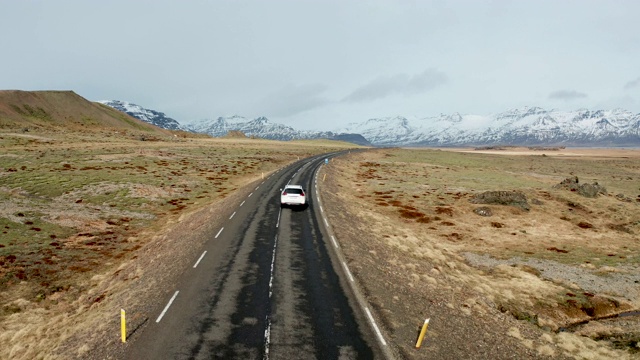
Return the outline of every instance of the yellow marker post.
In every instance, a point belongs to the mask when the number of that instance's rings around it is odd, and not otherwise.
[[[431,318],[427,318],[424,323],[423,325],[417,341],[416,344],[416,349],[419,349],[421,346],[427,331],[428,326],[430,319]]]
[[[123,309],[121,309],[121,338],[123,343],[126,343],[126,325],[125,310]]]
[[[326,177],[326,172],[323,177],[323,183]]]

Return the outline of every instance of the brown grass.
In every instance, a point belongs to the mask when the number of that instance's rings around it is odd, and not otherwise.
[[[146,261],[150,259],[176,267],[173,255],[189,250],[183,244],[176,247],[166,236],[183,224],[198,223],[184,232],[195,235],[210,225],[216,205],[233,198],[235,191],[300,158],[349,147],[346,143],[322,141],[289,142],[243,139],[172,138],[168,141],[145,141],[97,128],[91,134],[80,132],[67,133],[30,131],[28,135],[9,132],[0,133],[1,160],[0,171],[0,341],[0,358],[18,359],[79,357],[103,342],[104,328],[112,325],[113,311],[124,303],[134,308],[150,277],[144,273],[158,265]]]
[[[329,202],[333,199],[344,205],[363,226],[358,228],[366,242],[359,242],[354,253],[349,253],[351,237],[341,239],[351,266],[357,269],[367,261],[361,257],[370,246],[376,266],[390,263],[389,272],[407,280],[405,302],[411,304],[411,298],[433,298],[435,294],[417,286],[425,281],[441,291],[453,288],[451,306],[469,314],[483,314],[499,311],[530,324],[543,340],[521,337],[520,343],[542,355],[552,353],[578,358],[628,357],[629,346],[617,351],[610,343],[553,331],[568,325],[640,308],[640,287],[636,285],[640,277],[640,204],[635,200],[640,192],[640,152],[627,150],[588,150],[564,149],[542,156],[539,151],[478,152],[465,150],[457,152],[423,149],[378,149],[335,160],[326,170],[333,192],[322,194]],[[472,211],[479,206],[468,201],[476,194],[495,190],[518,191],[525,195],[530,205],[529,211],[513,206],[489,205],[493,216],[479,216]],[[569,176],[578,176],[584,183],[596,181],[607,188],[608,194],[590,198],[552,187]],[[379,302],[394,337],[395,324],[411,321],[412,314]],[[637,317],[612,322],[609,328],[622,327],[624,333],[637,339],[640,335],[640,322]],[[368,281],[363,273],[356,270],[375,303],[377,298],[375,282]],[[338,230],[348,220],[330,212],[331,224]],[[587,274],[595,279],[593,286],[581,281]],[[595,333],[587,333],[595,339],[612,339]],[[474,306],[459,296],[472,297]],[[405,356],[414,357],[407,346]],[[494,304],[488,307],[479,304]]]

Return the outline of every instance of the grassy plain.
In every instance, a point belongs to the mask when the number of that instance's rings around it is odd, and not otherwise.
[[[394,345],[404,358],[508,358],[505,354],[517,354],[518,358],[626,359],[636,357],[640,327],[637,316],[614,317],[640,308],[640,201],[640,153],[636,150],[563,150],[542,152],[513,149],[492,152],[463,149],[374,149],[336,159],[322,169],[328,176],[319,186],[326,211],[350,266]],[[0,359],[110,358],[96,350],[119,342],[117,314],[121,306],[129,308],[131,332],[148,320],[148,309],[139,304],[142,295],[176,275],[183,266],[179,259],[202,241],[198,236],[244,188],[274,170],[303,157],[354,146],[330,141],[280,142],[237,138],[225,139],[155,135],[134,136],[131,130],[81,132],[12,130],[0,134]],[[530,211],[511,206],[474,204],[468,201],[478,193],[497,190],[520,191],[529,199]],[[581,183],[597,182],[608,190],[606,194],[591,199],[553,186],[570,176],[578,176]],[[418,329],[426,316],[433,318],[422,350],[414,350]],[[474,212],[480,205],[490,208],[492,216],[481,216]]]
[[[198,245],[198,241],[190,241],[188,236],[199,232],[191,227],[190,233],[167,237],[168,233],[180,223],[204,210],[223,208],[239,189],[300,158],[355,146],[351,144],[329,141],[308,141],[282,142],[242,138],[218,139],[177,136],[131,136],[131,131],[95,131],[89,132],[0,132],[0,345],[0,359],[17,359],[88,357],[107,325],[117,327],[113,310],[142,296],[133,284],[152,275],[160,262],[176,262],[180,252]],[[201,214],[201,228],[213,219]],[[141,314],[133,313],[132,323],[140,322]],[[143,252],[147,262],[142,265]],[[114,335],[108,342],[117,341]]]
[[[474,358],[510,358],[512,351],[499,351],[500,347],[518,352],[520,358],[564,358],[587,359],[629,358],[640,356],[640,320],[637,312],[640,307],[640,150],[566,149],[539,151],[511,148],[506,151],[477,151],[470,149],[377,149],[341,157],[323,169],[327,176],[321,187],[329,218],[352,269],[388,331],[406,358]],[[469,202],[474,196],[488,191],[520,192],[525,195],[530,208]],[[583,183],[599,183],[607,192],[592,199],[556,186],[566,178],[575,176]],[[416,351],[414,346],[419,326],[427,316],[432,320],[424,351]],[[492,215],[483,217],[473,210],[486,207]]]

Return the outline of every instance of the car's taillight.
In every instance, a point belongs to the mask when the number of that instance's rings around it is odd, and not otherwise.
[[[288,194],[285,192],[283,192],[282,195],[285,196]]]
[[[300,196],[304,197],[306,195],[302,192]]]

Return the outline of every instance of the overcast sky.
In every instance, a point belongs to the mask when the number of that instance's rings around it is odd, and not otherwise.
[[[90,100],[124,100],[162,112],[181,122],[236,114],[250,118],[260,116],[301,129],[335,129],[351,122],[396,115],[423,117],[454,113],[486,115],[528,105],[561,110],[622,108],[640,114],[640,0],[519,1],[299,0],[210,1],[125,0],[94,1],[82,0],[0,0],[0,89],[39,90],[72,90]]]

